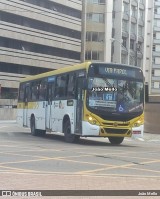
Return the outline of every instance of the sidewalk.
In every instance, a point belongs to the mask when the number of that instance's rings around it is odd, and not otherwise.
[[[0,124],[1,124],[14,123],[15,125],[16,121],[17,120],[0,120]]]

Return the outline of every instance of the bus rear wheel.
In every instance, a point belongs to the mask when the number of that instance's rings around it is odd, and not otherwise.
[[[111,144],[116,145],[118,145],[122,143],[124,139],[124,137],[108,137],[109,140]]]
[[[71,121],[67,120],[64,126],[64,131],[65,141],[71,143],[78,142],[80,137],[79,135],[71,134],[71,127],[70,122]]]

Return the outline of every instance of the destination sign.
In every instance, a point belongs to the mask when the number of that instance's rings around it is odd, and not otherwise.
[[[115,74],[127,76],[127,70],[126,69],[122,69],[114,68],[105,67],[105,72],[111,74]]]
[[[91,65],[90,64],[89,71],[89,75],[93,76],[98,75],[103,75],[101,76],[107,75],[112,76],[123,77],[130,78],[143,79],[143,75],[141,70],[140,69],[127,66],[123,65],[113,64],[97,64],[99,63],[95,64],[95,63]]]
[[[108,67],[100,66],[99,69],[99,74],[106,74],[120,76],[131,77],[135,78],[136,76],[136,72],[135,70],[131,68],[127,69],[122,68],[110,67],[106,66]]]

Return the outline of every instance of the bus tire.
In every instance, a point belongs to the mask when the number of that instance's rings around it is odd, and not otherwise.
[[[118,145],[122,143],[124,139],[124,137],[108,137],[109,140],[111,144],[116,145]]]
[[[64,125],[64,131],[65,141],[71,143],[78,142],[80,137],[79,135],[71,134],[71,127],[70,122],[71,121],[67,120]]]
[[[40,135],[43,136],[47,135],[46,134],[46,130],[38,130],[40,131]]]
[[[35,118],[36,117],[32,116],[30,121],[31,135],[36,136],[38,135],[38,131],[35,127]]]

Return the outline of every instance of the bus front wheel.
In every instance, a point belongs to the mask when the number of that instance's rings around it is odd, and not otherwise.
[[[36,117],[32,116],[30,121],[31,135],[36,136],[37,136],[38,133],[35,127],[35,118]]]
[[[71,134],[71,127],[70,122],[71,121],[67,120],[64,126],[64,131],[65,141],[71,143],[78,142],[80,137],[79,135]]]
[[[111,144],[118,145],[122,143],[124,139],[124,137],[108,137],[109,140]]]

